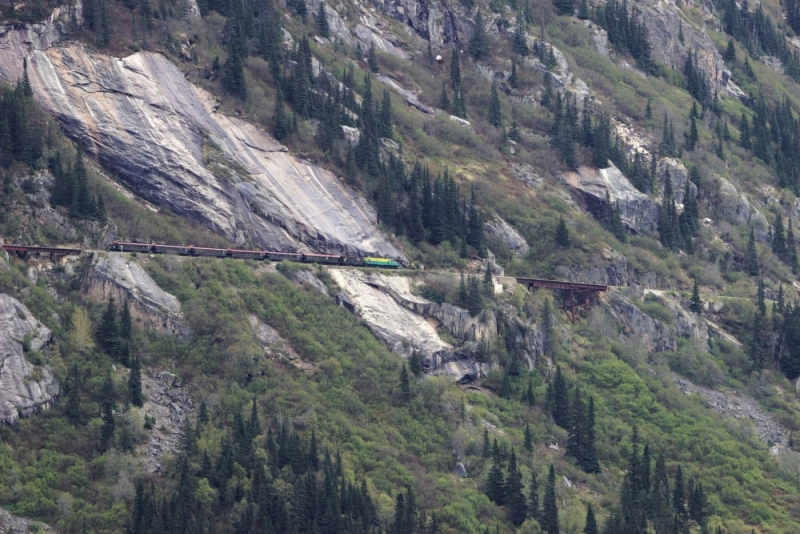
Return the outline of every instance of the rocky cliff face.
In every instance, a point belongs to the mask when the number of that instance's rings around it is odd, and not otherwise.
[[[113,296],[119,306],[126,300],[129,304],[132,318],[141,327],[163,331],[184,337],[189,336],[190,330],[185,324],[180,304],[176,297],[162,290],[142,268],[128,256],[121,253],[112,252],[95,254],[84,282],[84,293],[92,299],[103,302]]]
[[[48,365],[34,366],[25,359],[23,343],[29,344],[30,350],[39,350],[50,340],[51,332],[31,314],[28,308],[14,298],[0,293],[0,423],[13,424],[21,417],[28,417],[50,407],[59,392],[59,385]]]
[[[519,232],[497,215],[493,220],[486,222],[485,227],[485,231],[487,238],[490,242],[497,241],[507,248],[515,257],[520,258],[524,257],[529,251],[529,246],[527,242]]]
[[[640,286],[653,289],[667,289],[671,287],[670,280],[655,272],[639,272],[631,265],[625,257],[607,248],[592,264],[584,266],[559,266],[555,269],[560,278],[571,281],[616,286]]]
[[[620,214],[623,222],[628,229],[638,234],[653,235],[657,233],[658,215],[658,206],[654,200],[634,188],[629,181],[614,165],[605,169],[598,169],[582,166],[575,171],[564,172],[558,178],[575,192],[582,195],[589,211],[595,214],[601,213],[605,206],[607,194],[612,202],[619,204]]]
[[[31,83],[37,98],[85,150],[116,171],[129,188],[144,198],[161,205],[224,235],[240,245],[249,240],[258,245],[281,250],[314,250],[403,257],[375,228],[376,216],[365,200],[326,170],[292,156],[270,136],[247,122],[215,113],[218,104],[209,93],[189,83],[172,63],[160,54],[140,53],[121,59],[89,53],[78,45],[49,48],[62,32],[63,18],[80,14],[79,10],[54,11],[54,20],[39,26],[5,27],[0,37],[0,78],[14,82],[21,76],[23,56],[28,58]]]
[[[440,324],[462,334],[466,338],[479,339],[491,330],[491,326],[482,327],[465,311],[448,304],[439,305],[410,294],[408,277],[391,277],[344,269],[331,269],[330,273],[335,282],[342,288],[344,294],[338,299],[365,322],[375,335],[394,352],[408,358],[415,349],[421,354],[426,373],[452,376],[456,381],[467,382],[485,376],[488,367],[469,355],[457,350],[439,337],[436,328]],[[441,323],[433,314],[436,306],[436,314],[442,318]]]

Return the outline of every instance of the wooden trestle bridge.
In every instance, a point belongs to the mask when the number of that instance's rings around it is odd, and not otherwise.
[[[563,281],[515,277],[516,282],[534,291],[539,288],[550,289],[561,293],[564,312],[569,315],[572,322],[575,323],[575,309],[588,309],[593,301],[597,299],[599,293],[607,291],[609,286],[605,285]]]

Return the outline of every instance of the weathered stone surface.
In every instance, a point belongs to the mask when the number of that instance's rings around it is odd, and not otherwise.
[[[536,189],[544,183],[544,179],[539,175],[531,165],[527,164],[522,164],[512,163],[512,171],[515,177],[532,189]],[[800,206],[797,211],[800,212]]]
[[[415,93],[402,87],[399,83],[390,77],[382,74],[380,74],[375,78],[382,83],[390,87],[396,92],[404,97],[407,104],[427,114],[435,115],[435,110],[421,103]]]
[[[657,175],[659,190],[662,196],[668,171],[673,191],[676,204],[681,206],[679,211],[682,211],[682,206],[684,202],[685,191],[686,185],[689,180],[689,174],[688,170],[680,160],[676,158],[661,158],[658,163],[657,170]],[[690,192],[693,196],[697,194],[697,188],[695,183],[690,186]]]
[[[407,278],[382,276],[349,269],[330,269],[331,276],[343,290],[344,295],[337,296],[337,300],[363,320],[377,337],[394,352],[408,358],[415,349],[421,354],[426,372],[450,376],[461,382],[468,382],[486,375],[487,367],[470,356],[454,351],[452,346],[441,339],[436,332],[435,322],[425,318],[434,317],[432,312],[426,316],[414,310],[430,311],[437,305],[442,325],[461,333],[464,339],[479,339],[491,331],[489,327],[480,326],[477,320],[469,317],[468,313],[448,304],[439,305],[409,294]]]
[[[661,289],[668,289],[671,285],[669,279],[653,272],[637,272],[624,256],[609,249],[605,249],[601,257],[597,257],[589,266],[559,266],[555,269],[561,279],[578,282],[617,286],[632,286],[636,285],[648,288]]]
[[[654,319],[643,312],[632,302],[620,292],[612,289],[608,293],[607,297],[599,301],[611,318],[625,329],[619,335],[638,340],[651,352],[656,352],[674,350],[677,346],[674,336],[674,331],[672,327]]]
[[[304,285],[310,287],[324,295],[329,297],[329,291],[327,287],[319,278],[317,278],[311,270],[302,268],[291,271],[288,276],[291,280],[300,285]]]
[[[127,299],[131,314],[135,322],[142,327],[166,332],[185,337],[191,332],[185,323],[180,304],[176,297],[162,290],[142,268],[128,255],[116,252],[95,253],[85,279],[84,293],[95,300],[105,302],[113,295],[119,307]]]
[[[709,207],[716,210],[716,217],[734,225],[752,225],[756,240],[763,242],[769,242],[770,226],[765,217],[755,208],[751,206],[746,196],[738,191],[732,183],[718,175],[712,175],[717,187],[715,198],[709,199]]]
[[[529,249],[528,243],[521,234],[504,220],[497,215],[493,220],[486,222],[485,227],[485,232],[488,239],[497,241],[501,243],[515,256],[519,258],[523,257],[528,253]]]
[[[696,394],[703,398],[710,407],[721,414],[739,419],[749,419],[755,424],[759,438],[763,441],[785,446],[788,442],[788,431],[778,422],[771,417],[767,412],[763,410],[755,399],[745,394],[737,393],[722,392],[698,385],[679,375],[673,373],[673,380],[685,395]]]
[[[613,165],[605,169],[598,169],[590,167],[582,166],[575,171],[568,171],[559,175],[559,179],[577,193],[582,194],[589,211],[595,214],[601,214],[606,202],[607,192],[611,201],[619,204],[621,218],[626,227],[637,234],[653,235],[657,232],[658,216],[658,206],[654,200],[634,188],[629,181],[618,168]]]
[[[46,532],[58,533],[55,529],[49,525],[23,517],[16,516],[4,509],[0,508],[0,534],[27,534],[33,531],[31,527],[33,523]]]
[[[300,370],[305,371],[312,371],[314,368],[313,364],[302,359],[286,340],[274,329],[270,326],[262,322],[254,315],[249,315],[248,320],[255,332],[256,337],[263,347],[265,355],[269,358],[280,361],[285,361]]]
[[[390,244],[375,228],[376,215],[365,200],[338,181],[332,173],[292,156],[268,134],[245,121],[215,113],[218,103],[205,91],[187,82],[179,70],[166,57],[145,51],[122,59],[89,53],[78,45],[49,48],[59,31],[56,24],[51,24],[50,38],[30,41],[30,27],[4,26],[0,39],[0,78],[15,82],[21,74],[23,56],[28,58],[31,83],[36,96],[72,137],[80,140],[86,151],[116,170],[127,186],[140,196],[210,228],[241,244],[248,240],[265,247],[282,250],[316,249],[321,251],[372,254],[402,258],[402,253]]]
[[[51,331],[35,318],[27,307],[14,298],[5,294],[0,294],[0,423],[13,424],[21,417],[28,417],[49,408],[59,393],[59,385],[48,365],[34,367],[25,358],[23,348],[23,340],[29,339],[31,350],[39,350],[50,340]]]

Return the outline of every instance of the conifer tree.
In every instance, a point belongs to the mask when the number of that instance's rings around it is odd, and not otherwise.
[[[446,111],[449,111],[451,106],[446,87],[444,80],[442,83],[442,90],[440,94],[439,105],[440,108]]]
[[[242,100],[246,100],[247,96],[247,89],[244,74],[244,64],[239,50],[235,47],[231,47],[228,58],[225,63],[224,68],[224,72],[222,82],[223,86],[228,93]]]
[[[578,17],[582,20],[591,20],[591,12],[587,0],[581,0]]]
[[[550,464],[546,486],[542,504],[541,517],[539,521],[542,531],[546,534],[559,534],[559,526],[558,511],[556,497],[556,491],[554,467]]]
[[[531,470],[531,479],[528,488],[528,496],[527,503],[528,517],[538,521],[540,520],[540,503],[539,498],[538,483],[535,470]]]
[[[481,454],[483,458],[487,458],[491,457],[491,447],[489,439],[488,429],[484,427],[483,439],[482,454]]]
[[[392,138],[393,134],[391,99],[388,90],[384,90],[379,117],[379,136],[385,138]]]
[[[512,446],[509,460],[508,475],[505,487],[505,502],[510,510],[510,518],[513,524],[518,527],[524,522],[527,517],[527,503],[523,491],[522,475],[517,466],[515,451]]]
[[[585,408],[581,398],[579,388],[576,386],[574,390],[574,396],[569,406],[570,413],[569,416],[569,431],[567,443],[567,455],[575,458],[580,466],[582,462],[585,445]]]
[[[681,522],[685,522],[688,518],[688,512],[686,506],[686,500],[685,483],[684,483],[682,467],[678,464],[673,492],[673,509]]]
[[[106,351],[110,355],[115,358],[118,354],[119,342],[119,327],[115,305],[113,296],[110,296],[98,327],[97,332],[97,337],[100,344]]]
[[[562,247],[566,248],[571,245],[569,230],[563,217],[564,216],[560,216],[559,222],[556,231],[555,239],[557,244]]]
[[[785,261],[786,257],[786,240],[784,230],[783,219],[780,210],[776,215],[771,245],[773,252],[780,258]]]
[[[565,379],[561,370],[560,366],[557,366],[556,374],[553,383],[553,403],[551,411],[555,423],[565,429],[569,428],[570,418],[568,392]]]
[[[370,71],[374,73],[379,73],[380,67],[378,60],[377,55],[375,48],[374,43],[372,43],[369,50],[368,57],[368,61],[367,61]]]
[[[723,59],[725,62],[732,63],[736,61],[736,53],[734,44],[733,39],[729,39],[728,42],[725,53],[723,55]]]
[[[490,50],[489,41],[484,24],[483,14],[478,9],[475,19],[472,36],[469,41],[467,49],[468,53],[476,60],[480,60],[488,54]]]
[[[585,526],[583,532],[585,534],[598,534],[598,529],[595,516],[593,510],[592,504],[588,502],[587,507],[587,512],[585,522]]]
[[[494,82],[491,87],[491,96],[489,110],[489,117],[488,117],[490,124],[498,128],[502,126],[502,114],[501,105],[497,88],[497,86]]]
[[[584,471],[588,473],[601,473],[596,446],[595,417],[595,410],[593,397],[590,396],[585,421],[585,442],[582,459],[581,466]]]
[[[536,401],[534,392],[533,387],[532,381],[533,380],[529,379],[527,389],[525,395],[524,400],[528,406],[533,407]]]
[[[750,133],[749,122],[744,112],[742,112],[740,124],[740,134],[739,143],[741,147],[748,150],[751,149]]]
[[[330,34],[330,29],[325,8],[325,2],[321,1],[319,7],[317,17],[317,23],[319,31],[321,37],[328,38]]]
[[[699,136],[695,117],[690,117],[690,130],[687,135],[686,142],[686,149],[689,151],[693,151],[699,140]]]
[[[553,0],[557,11],[559,15],[573,15],[574,9],[574,4],[572,0]]]
[[[486,484],[485,493],[490,500],[496,504],[501,505],[505,504],[505,477],[499,457],[495,454],[493,458],[493,463],[488,475]]]
[[[521,12],[518,11],[515,31],[512,38],[512,50],[514,54],[521,56],[527,56],[529,52],[526,35],[525,34],[525,24]],[[570,0],[562,0],[565,1],[572,1]]]
[[[113,381],[110,372],[108,372],[106,378],[103,388],[102,417],[103,423],[100,434],[100,450],[106,450],[113,445],[113,441],[115,430],[115,421],[113,412],[115,395]]]
[[[460,65],[460,57],[458,47],[454,47],[451,57],[449,77],[451,89],[455,90],[461,87],[462,83]]]
[[[139,407],[143,406],[143,401],[141,377],[141,368],[140,361],[138,356],[134,356],[131,360],[131,365],[128,383],[129,396],[131,405]]]
[[[501,398],[508,399],[512,398],[512,389],[510,375],[509,370],[509,366],[506,366],[503,375],[500,388],[498,393]]]
[[[529,453],[533,452],[533,446],[532,435],[529,424],[526,424],[524,435],[524,442],[523,446]]]
[[[400,385],[401,397],[404,404],[410,403],[412,397],[410,383],[407,369],[405,364],[403,364],[401,369],[400,378]]]
[[[786,262],[791,267],[793,272],[797,274],[798,268],[798,258],[791,217],[788,222],[786,241]]]
[[[746,250],[743,264],[745,272],[751,276],[758,276],[760,271],[758,257],[755,242],[754,230],[751,226],[751,230]]]
[[[422,375],[423,371],[422,361],[419,353],[417,350],[413,350],[409,360],[409,369],[414,376],[418,377]]]
[[[699,294],[699,290],[697,282],[697,279],[694,279],[692,294],[690,302],[689,310],[697,314],[703,314],[703,304]]]
[[[123,307],[120,313],[120,321],[119,338],[130,341],[132,337],[132,320],[129,306],[127,298],[124,303]]]
[[[554,333],[554,320],[551,303],[549,298],[546,298],[542,309],[541,318],[543,345],[543,352],[545,356],[554,357],[555,345],[556,339]]]
[[[284,100],[280,82],[276,86],[276,90],[273,117],[273,136],[278,140],[284,139],[289,135],[291,127],[288,120],[284,106]]]
[[[78,371],[76,366],[73,366],[70,378],[70,387],[67,396],[67,402],[65,408],[65,415],[70,424],[76,427],[82,425],[81,401],[80,396]]]
[[[512,57],[512,67],[508,82],[511,87],[515,89],[519,88],[519,81],[517,71],[517,66],[516,59]]]

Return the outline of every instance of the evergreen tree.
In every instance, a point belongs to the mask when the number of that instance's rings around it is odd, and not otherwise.
[[[76,366],[73,366],[70,379],[70,387],[67,394],[67,402],[65,408],[65,416],[71,425],[76,426],[80,426],[82,422],[81,401],[80,396],[78,371]]]
[[[782,215],[779,210],[776,216],[771,244],[773,252],[784,261],[786,258],[786,241]]]
[[[595,516],[593,510],[592,504],[588,502],[587,507],[587,512],[585,522],[585,526],[583,532],[585,534],[598,534],[598,529]]]
[[[244,67],[243,60],[238,50],[234,47],[232,47],[224,66],[224,72],[222,80],[223,86],[228,93],[242,100],[246,100],[247,96],[247,89],[244,74]]]
[[[370,71],[374,73],[379,73],[380,67],[378,60],[377,55],[374,44],[373,42],[370,47],[368,55],[368,61],[367,61]]]
[[[523,492],[522,475],[517,466],[515,451],[512,446],[509,462],[507,482],[504,489],[505,495],[505,502],[509,508],[510,512],[510,518],[513,524],[518,527],[527,519],[527,503]]]
[[[560,217],[559,222],[556,231],[555,239],[558,246],[566,248],[571,245],[569,230],[562,215]]]
[[[531,472],[531,480],[528,489],[528,514],[530,518],[539,521],[541,517],[537,477],[536,478],[536,473],[533,469]]]
[[[736,60],[736,53],[734,44],[733,39],[729,39],[728,42],[725,53],[723,54],[723,58],[725,62],[733,64]]]
[[[556,9],[559,15],[573,15],[574,11],[574,2],[571,0],[553,0]]]
[[[703,304],[701,299],[700,299],[698,286],[696,278],[693,284],[692,294],[690,302],[689,310],[699,315],[703,313]]]
[[[525,395],[524,400],[528,406],[533,407],[536,401],[534,392],[533,387],[532,381],[533,380],[529,379],[527,389]]]
[[[512,39],[512,52],[517,55],[522,56],[527,56],[529,52],[526,35],[525,34],[525,24],[521,13],[517,13],[516,27]],[[560,0],[564,2],[569,0]]]
[[[383,138],[392,138],[393,134],[391,99],[388,90],[384,90],[379,117],[379,135]]]
[[[486,33],[483,16],[480,10],[478,10],[475,19],[472,36],[469,41],[467,49],[468,53],[476,60],[480,60],[488,55],[490,51],[489,39]]]
[[[494,82],[491,87],[491,96],[489,110],[489,117],[488,117],[490,124],[498,128],[502,126],[502,114],[501,105],[497,88],[497,86]]]
[[[742,148],[749,150],[751,149],[750,131],[749,124],[747,117],[743,111],[742,114],[740,124],[740,134],[739,143]]]
[[[409,404],[412,398],[410,383],[407,369],[405,364],[403,364],[401,369],[400,378],[400,385],[401,397],[404,404]]]
[[[289,135],[291,128],[284,106],[283,93],[279,82],[276,86],[276,90],[273,117],[273,136],[278,140],[284,139]]]
[[[653,117],[652,108],[652,100],[648,98],[645,113],[645,119],[646,121],[650,121]]]
[[[118,354],[119,344],[119,325],[113,296],[110,296],[98,327],[97,332],[97,337],[98,341],[108,354],[115,358]]]
[[[556,424],[566,429],[569,428],[570,418],[568,392],[565,379],[561,370],[560,366],[557,366],[556,374],[553,383],[553,404],[551,408],[551,413]]]
[[[442,90],[440,94],[439,107],[445,111],[449,111],[451,105],[448,96],[444,80],[442,83]]]
[[[496,504],[501,505],[505,504],[505,475],[504,475],[500,459],[497,455],[493,455],[493,463],[488,475],[485,490],[487,497]]]
[[[786,262],[791,267],[793,272],[797,274],[798,268],[798,259],[796,245],[793,230],[792,220],[789,218],[786,240]]]
[[[512,67],[508,82],[513,89],[517,89],[519,86],[519,81],[517,71],[517,66],[516,59],[512,57]]]
[[[685,483],[684,483],[682,467],[678,464],[673,492],[673,508],[677,516],[682,523],[688,519],[688,512],[686,506],[686,502]]]
[[[320,3],[317,15],[317,23],[319,31],[320,36],[324,38],[328,38],[330,34],[330,29],[325,8],[325,1],[320,2]]]
[[[529,424],[526,424],[524,435],[524,442],[523,446],[529,453],[533,453],[533,448],[532,435]]]
[[[693,151],[699,140],[699,136],[696,121],[694,117],[690,117],[690,130],[688,135],[687,133],[686,144],[686,149],[689,151]]]
[[[591,12],[587,0],[581,0],[578,17],[582,20],[591,20]]]
[[[450,85],[453,90],[461,87],[462,83],[460,67],[460,58],[459,54],[458,47],[454,47],[451,57],[449,77],[450,79]]]
[[[554,320],[551,303],[549,298],[546,298],[542,309],[541,318],[543,345],[543,352],[545,356],[550,356],[552,359],[555,355],[555,344],[556,340],[554,332]]]
[[[124,303],[123,307],[120,313],[120,318],[119,337],[125,340],[130,341],[132,337],[132,320],[129,306],[127,298]]]
[[[546,534],[559,534],[559,524],[557,503],[556,498],[555,475],[552,463],[549,469],[547,483],[545,490],[542,506],[541,517],[539,521],[542,531]]]
[[[409,368],[413,375],[417,377],[421,376],[423,372],[422,360],[418,351],[413,350],[409,360]]]
[[[743,266],[746,273],[751,276],[758,276],[760,271],[758,257],[755,242],[754,230],[751,226],[751,230],[744,258]]]
[[[138,356],[134,356],[131,360],[131,365],[128,383],[129,397],[131,405],[139,407],[143,407],[143,401],[141,375],[141,368],[140,361]]]
[[[491,447],[489,439],[488,430],[487,428],[484,428],[483,438],[482,455],[483,458],[487,458],[491,457]]]
[[[593,397],[589,397],[589,401],[585,421],[586,426],[585,431],[585,442],[582,459],[581,466],[584,471],[588,473],[601,473],[599,463],[596,445],[595,418],[595,410]]]
[[[112,446],[115,430],[115,421],[113,412],[115,395],[113,381],[110,372],[107,374],[103,389],[102,416],[103,422],[100,433],[100,450],[106,450]]]

